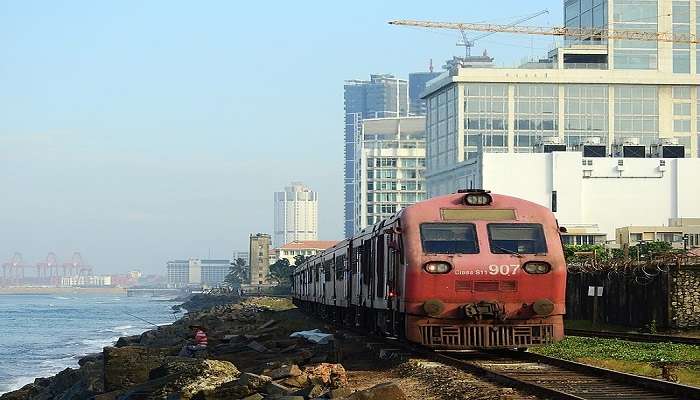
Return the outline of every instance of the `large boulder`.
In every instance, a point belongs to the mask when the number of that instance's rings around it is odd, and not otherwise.
[[[188,399],[200,392],[214,389],[237,378],[240,373],[236,367],[232,363],[225,361],[196,359],[177,357],[168,357],[161,367],[154,369],[150,375],[152,379],[165,378],[174,378],[159,392],[164,393],[172,393],[179,392],[182,399]]]
[[[117,399],[122,400],[157,400],[174,399],[187,400],[191,399],[200,392],[208,392],[224,384],[235,380],[240,373],[233,364],[225,361],[172,357],[167,357],[161,366],[152,370],[148,381],[131,388]]]
[[[126,346],[124,347],[106,347],[103,349],[104,361],[104,384],[103,391],[108,392],[127,389],[132,386],[146,382],[149,378],[149,372],[163,363],[166,357],[170,356],[176,350],[171,348],[151,348],[139,346]]]
[[[249,396],[253,396],[257,393],[264,390],[263,388],[273,380],[269,377],[264,375],[260,375],[244,372],[239,377],[237,380],[222,384],[216,388],[199,392],[194,398],[194,400],[222,400],[237,399]]]

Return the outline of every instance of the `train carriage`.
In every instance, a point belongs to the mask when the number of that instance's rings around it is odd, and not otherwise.
[[[563,338],[563,323],[566,270],[558,226],[553,214],[545,207],[520,199],[479,190],[468,190],[414,204],[306,261],[294,271],[293,301],[299,306],[336,322],[400,337],[429,347],[452,349],[485,348],[522,348],[554,342]]]

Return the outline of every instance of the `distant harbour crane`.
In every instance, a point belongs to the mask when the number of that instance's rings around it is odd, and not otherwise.
[[[28,266],[24,264],[22,254],[18,252],[15,252],[12,258],[7,262],[3,264],[3,283],[8,284],[15,284],[20,283],[23,279],[25,275],[25,270]]]

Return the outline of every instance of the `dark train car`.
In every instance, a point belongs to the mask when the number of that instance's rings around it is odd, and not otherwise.
[[[400,337],[429,347],[450,349],[489,348],[522,348],[554,342],[563,338],[563,317],[565,309],[566,266],[557,222],[549,209],[522,199],[475,189],[424,201],[411,206],[306,261],[295,270],[293,277],[293,297],[298,306],[336,322]]]

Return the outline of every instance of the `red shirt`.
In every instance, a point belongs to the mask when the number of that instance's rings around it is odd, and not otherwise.
[[[196,344],[201,345],[207,346],[208,342],[206,333],[202,330],[198,330],[195,335],[195,340]]]

